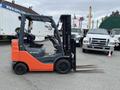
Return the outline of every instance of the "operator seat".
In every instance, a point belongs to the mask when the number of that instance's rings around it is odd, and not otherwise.
[[[45,54],[45,49],[43,48],[43,44],[37,44],[34,42],[35,38],[35,35],[27,33],[26,34],[25,36],[27,37],[27,42],[29,45],[30,46],[26,46],[26,50],[31,54],[36,57],[43,57]]]
[[[25,46],[26,50],[35,57],[43,57],[46,53],[45,54],[45,49],[43,48],[37,49],[39,48],[32,48],[28,46]]]
[[[34,48],[40,48],[44,45],[42,44],[38,44],[34,42],[35,38],[35,35],[27,33],[25,33],[25,35],[27,38],[27,43],[31,44],[30,45],[29,47]]]

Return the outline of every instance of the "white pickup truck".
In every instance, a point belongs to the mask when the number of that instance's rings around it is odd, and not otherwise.
[[[115,45],[115,38],[109,35],[110,34],[106,31],[108,30],[102,29],[91,29],[93,30],[89,30],[86,36],[83,40],[83,42],[82,51],[85,52],[88,50],[103,51],[107,53],[109,53],[110,50],[112,55],[112,53],[113,53]]]

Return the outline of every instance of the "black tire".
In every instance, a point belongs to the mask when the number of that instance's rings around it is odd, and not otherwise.
[[[82,52],[85,53],[88,51],[86,49],[82,49]]]
[[[82,47],[82,44],[83,40],[82,39],[78,42],[80,43],[80,47]]]
[[[18,75],[22,75],[27,73],[28,71],[28,69],[26,65],[22,63],[20,63],[16,64],[14,67],[13,65],[14,69],[13,67],[14,72]]]
[[[120,51],[120,46],[118,46],[118,51]]]
[[[113,55],[113,51],[112,50],[111,55]]]
[[[106,54],[109,55],[109,51],[107,51]],[[111,55],[113,55],[113,51],[111,51]]]
[[[58,73],[62,74],[66,74],[70,72],[71,70],[71,64],[68,60],[64,59],[61,59],[55,63],[55,71]]]
[[[119,50],[120,52],[120,45],[118,46],[117,47],[116,45],[115,50]]]
[[[79,40],[79,47],[82,47],[82,40]]]
[[[80,43],[76,43],[76,47],[80,47]]]

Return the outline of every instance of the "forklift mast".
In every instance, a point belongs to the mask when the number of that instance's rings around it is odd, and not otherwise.
[[[61,15],[60,19],[62,23],[62,33],[63,37],[62,38],[63,44],[64,54],[68,56],[71,56],[71,42],[70,44],[71,40],[71,15]]]
[[[76,48],[75,41],[71,34],[71,15],[61,15],[60,20],[62,23],[62,35],[63,47],[64,53],[65,55],[70,57],[70,62],[71,60],[73,70],[76,71]]]

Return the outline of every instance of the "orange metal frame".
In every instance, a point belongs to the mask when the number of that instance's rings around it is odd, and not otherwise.
[[[34,57],[26,51],[20,51],[19,48],[19,44],[18,39],[14,39],[13,41],[12,39],[12,57],[11,57],[13,62],[22,62],[26,64],[28,67],[30,72],[31,71],[54,71],[54,64],[46,64],[41,62]]]

